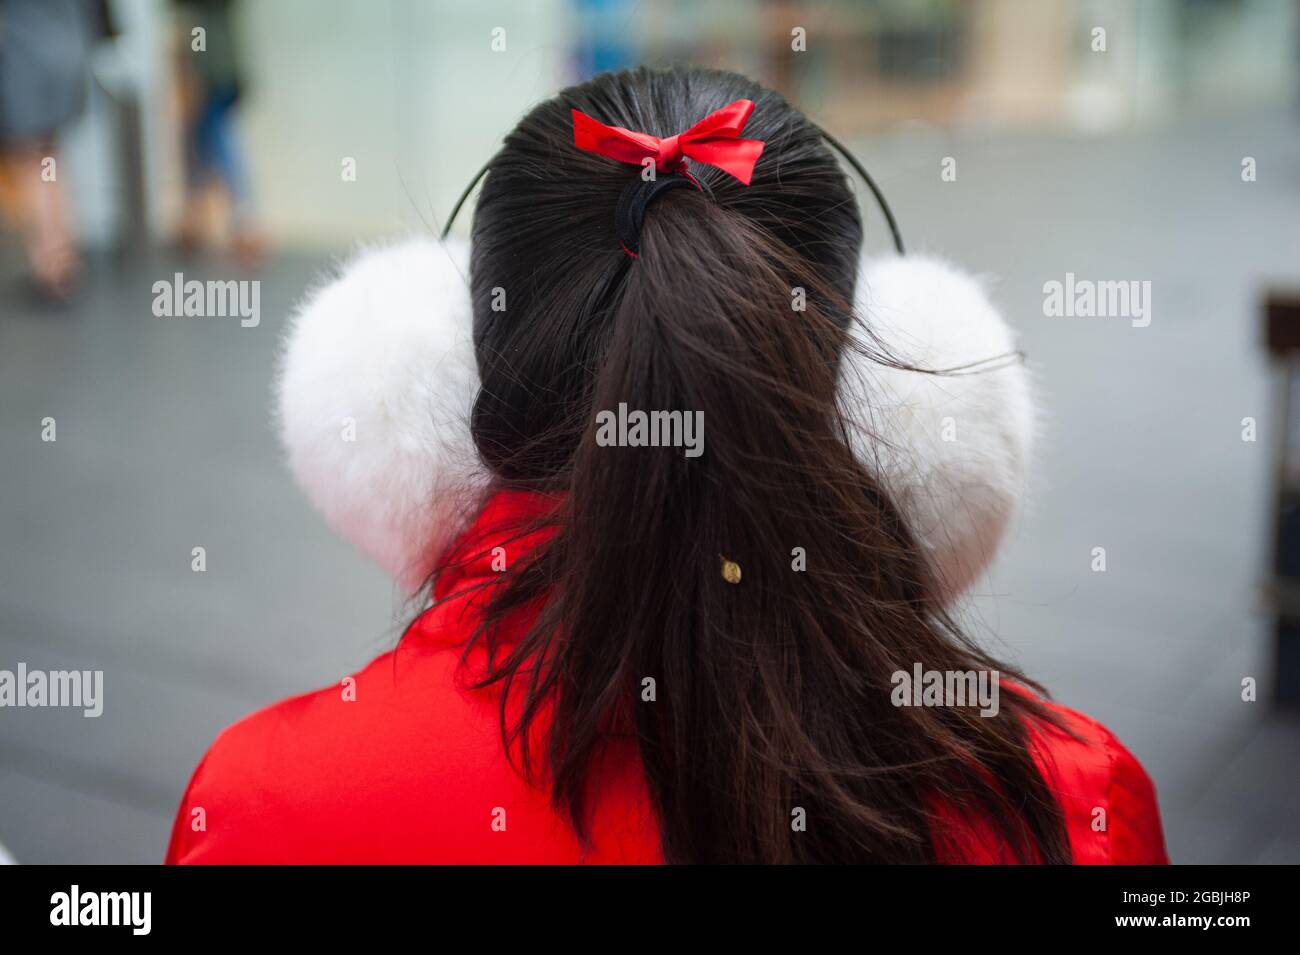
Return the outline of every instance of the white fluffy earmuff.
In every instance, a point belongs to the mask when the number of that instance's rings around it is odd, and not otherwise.
[[[467,247],[463,242],[420,238],[362,251],[301,302],[289,322],[278,379],[279,428],[294,476],[334,529],[413,593],[445,548],[474,515],[489,483],[469,433],[469,415],[478,385],[472,342]],[[841,368],[841,403],[854,428],[854,451],[888,488],[931,558],[949,600],[968,587],[990,561],[1023,492],[1034,421],[1028,375],[1017,361],[953,374],[928,374],[881,365],[853,351]],[[893,358],[920,368],[943,372],[1013,352],[1013,335],[976,280],[933,257],[910,255],[864,260],[858,281],[856,309]]]

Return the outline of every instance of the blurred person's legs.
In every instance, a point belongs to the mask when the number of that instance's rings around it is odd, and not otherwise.
[[[241,144],[238,137],[233,107],[239,95],[234,87],[210,91],[200,106],[191,125],[187,205],[182,231],[182,244],[191,249],[198,245],[205,209],[214,189],[228,205],[236,254],[252,265],[261,258],[263,246],[254,221],[252,194]]]
[[[184,58],[181,81],[188,91],[189,115],[187,122],[187,193],[180,233],[181,248],[192,253],[202,242],[217,207],[229,216],[234,252],[247,265],[259,264],[265,246],[255,223],[254,205],[244,152],[237,131],[236,107],[244,88],[235,50],[235,33],[231,19],[232,0],[182,0],[177,6],[204,22],[205,48]],[[182,42],[189,42],[188,30],[181,29]]]
[[[54,145],[55,131],[82,113],[87,95],[87,65],[93,29],[91,6],[84,0],[0,0],[0,174],[4,211],[22,236],[32,275],[43,291],[63,298],[73,290],[79,263]]]
[[[0,157],[0,176],[4,181],[3,194],[6,217],[22,236],[31,275],[42,290],[57,297],[67,297],[74,289],[80,261],[71,226],[71,215],[59,178],[47,178],[53,156],[53,142],[21,147],[6,146]]]

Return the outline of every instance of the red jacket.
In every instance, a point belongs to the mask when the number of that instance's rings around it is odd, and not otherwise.
[[[342,683],[279,702],[222,731],[195,771],[178,811],[167,856],[168,863],[591,863],[662,861],[657,830],[634,749],[613,749],[600,765],[592,844],[585,855],[565,821],[551,808],[548,792],[527,785],[504,756],[496,691],[464,689],[461,646],[473,629],[479,597],[443,598],[457,590],[496,578],[491,555],[492,539],[536,507],[526,494],[502,493],[491,499],[459,546],[486,555],[439,577],[434,593],[439,601],[416,621],[397,646]],[[1166,863],[1167,859],[1153,786],[1137,760],[1103,725],[1068,708],[1053,706],[1079,738],[1048,728],[1036,734],[1037,758],[1063,807],[1074,859],[1082,863]],[[976,825],[966,827],[961,861],[1009,861],[991,833]],[[481,660],[465,660],[470,673]]]

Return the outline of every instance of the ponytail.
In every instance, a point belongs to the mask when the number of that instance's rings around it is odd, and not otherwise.
[[[1030,723],[1048,716],[1029,694],[1005,693],[996,719],[965,708],[895,706],[893,674],[914,670],[1010,672],[968,641],[942,609],[937,583],[905,521],[879,482],[853,455],[836,398],[841,355],[850,347],[851,300],[860,227],[833,162],[807,123],[774,94],[747,85],[743,91],[785,124],[780,191],[759,172],[749,191],[718,180],[711,191],[672,189],[646,215],[635,260],[609,242],[607,217],[626,175],[590,158],[594,196],[571,198],[572,184],[535,181],[537,152],[561,132],[564,106],[628,111],[608,118],[646,129],[643,103],[688,99],[677,73],[601,77],[526,117],[495,161],[475,216],[475,306],[508,274],[527,289],[525,313],[502,316],[475,307],[482,388],[472,423],[480,452],[502,483],[559,492],[553,534],[492,594],[476,639],[487,643],[489,666],[479,685],[502,685],[502,734],[529,774],[549,784],[556,804],[583,837],[590,834],[593,768],[613,739],[635,739],[668,862],[933,862],[947,847],[939,805],[985,821],[1019,860],[1066,861],[1069,855],[1057,806],[1030,753]],[[635,436],[599,427],[613,416],[640,414],[649,422],[703,422],[702,453],[693,455],[671,426]],[[505,620],[523,606],[540,607],[522,639],[507,648],[500,640]],[[664,97],[641,88],[656,82],[671,88]],[[537,246],[548,227],[565,236]]]

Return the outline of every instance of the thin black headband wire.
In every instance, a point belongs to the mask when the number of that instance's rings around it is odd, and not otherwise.
[[[453,224],[461,208],[475,188],[490,169],[491,161],[489,160],[479,170],[460,195],[455,204],[441,233],[440,239],[445,240],[448,236]]]
[[[827,142],[857,173],[871,191],[885,218],[896,250],[899,255],[905,255],[905,249],[900,229],[889,205],[880,189],[860,161],[841,143],[822,128],[815,127]]]
[[[899,255],[905,255],[905,248],[899,227],[891,209],[882,192],[860,161],[842,144],[823,129],[817,127],[820,134],[827,142],[855,171],[868,187],[885,217],[896,250]],[[446,239],[459,212],[470,195],[492,166],[490,161],[482,166],[460,195],[453,207],[441,234],[441,239]]]

